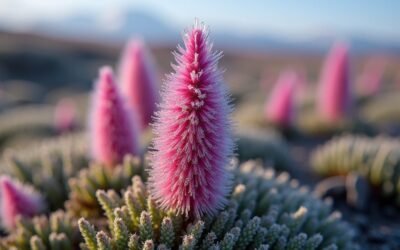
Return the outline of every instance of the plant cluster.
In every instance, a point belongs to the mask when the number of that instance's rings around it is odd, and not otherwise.
[[[340,212],[331,212],[331,204],[329,200],[323,201],[313,197],[305,187],[301,187],[297,181],[289,178],[287,173],[276,175],[272,169],[266,169],[256,161],[248,161],[239,166],[235,164],[230,170],[234,178],[233,188],[226,206],[215,215],[198,218],[192,218],[177,214],[173,211],[160,209],[152,198],[147,186],[139,176],[133,177],[131,185],[119,196],[112,191],[97,190],[96,195],[99,203],[102,207],[107,218],[107,229],[99,230],[85,219],[79,220],[79,228],[85,240],[85,249],[93,250],[102,249],[220,249],[354,249],[356,245],[351,241],[354,233],[350,226],[341,220]]]
[[[396,197],[395,202],[400,205],[400,197],[398,189],[400,182],[399,174],[400,172],[400,144],[397,139],[385,137],[379,137],[371,138],[364,136],[348,135],[345,135],[334,138],[314,151],[311,157],[311,164],[318,173],[324,176],[341,175],[346,175],[352,172],[355,172],[364,176],[369,180],[371,185],[379,188],[384,196],[389,197]]]

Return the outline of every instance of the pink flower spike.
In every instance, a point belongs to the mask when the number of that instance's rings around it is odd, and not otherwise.
[[[46,207],[44,199],[41,194],[37,192],[30,186],[24,185],[19,182],[14,180],[7,176],[1,176],[0,179],[1,203],[1,220],[3,225],[6,229],[11,230],[15,227],[15,220],[17,216],[30,217],[41,213],[45,211]]]
[[[149,52],[144,43],[140,40],[133,40],[127,44],[122,56],[119,69],[119,80],[121,84],[122,93],[126,98],[132,110],[136,110],[142,129],[147,128],[156,110],[156,104],[159,100],[157,74],[155,70],[155,66]]]
[[[129,154],[138,155],[139,153],[137,125],[134,118],[134,113],[129,111],[125,105],[117,89],[113,76],[112,69],[106,66],[101,68],[99,72],[99,77],[92,101],[90,122],[91,142],[92,155],[93,159],[110,167],[122,162],[124,155]]]
[[[231,121],[229,117],[231,113],[227,91],[223,82],[222,73],[216,65],[223,54],[212,50],[212,46],[208,40],[208,32],[205,26],[196,22],[193,28],[187,31],[184,37],[184,48],[178,46],[178,52],[174,54],[177,64],[173,66],[175,72],[169,76],[162,94],[161,110],[157,112],[154,127],[155,137],[153,141],[154,151],[151,157],[152,168],[150,170],[149,184],[152,195],[164,209],[172,209],[181,214],[193,217],[204,215],[214,214],[225,205],[227,201],[226,196],[230,189],[230,175],[226,169],[232,152],[233,143],[231,137]]]
[[[293,71],[289,70],[282,73],[281,74],[265,105],[265,113],[267,120],[277,125],[284,127],[288,127],[292,124],[294,113],[294,98],[296,86],[300,80],[297,74]]]
[[[73,101],[67,98],[64,98],[59,101],[56,106],[54,116],[54,121],[55,127],[59,133],[66,133],[71,131],[75,129],[77,125],[77,120],[76,107]]]
[[[367,95],[372,95],[376,94],[380,91],[381,87],[386,63],[383,59],[375,58],[376,59],[372,59],[366,63],[362,72],[359,77],[358,82],[363,93]]]
[[[352,98],[349,77],[349,66],[348,49],[346,45],[338,43],[334,45],[326,59],[322,72],[319,85],[319,94],[317,104],[317,106],[320,116],[327,121],[332,122],[338,121],[348,115],[350,111],[352,103]]]

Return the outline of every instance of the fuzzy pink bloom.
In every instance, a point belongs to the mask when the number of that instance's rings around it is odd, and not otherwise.
[[[133,116],[134,114],[128,110],[121,97],[113,78],[112,68],[108,67],[102,67],[99,72],[99,77],[94,94],[92,102],[90,122],[91,142],[92,155],[95,160],[110,166],[114,166],[123,160],[124,155],[129,154],[137,155],[139,152],[137,126]]]
[[[155,128],[154,151],[152,157],[152,166],[149,179],[152,195],[164,209],[173,209],[179,213],[196,217],[206,214],[213,214],[227,203],[226,195],[230,189],[230,177],[226,169],[232,151],[231,128],[229,99],[222,77],[222,72],[217,68],[217,64],[222,55],[212,50],[212,46],[208,40],[208,32],[206,27],[196,22],[193,28],[185,34],[184,41],[185,48],[178,46],[178,53],[174,53],[178,65],[173,66],[175,72],[170,75],[162,95],[161,109],[156,115]]]
[[[77,124],[76,109],[76,107],[73,101],[69,99],[65,98],[66,99],[61,99],[57,104],[55,109],[54,118],[54,125],[58,132],[63,133],[69,132],[76,128]]]
[[[126,47],[123,53],[120,64],[119,73],[119,80],[121,84],[122,93],[127,99],[129,105],[131,106],[132,110],[136,110],[142,129],[147,127],[152,120],[152,116],[156,110],[156,104],[159,100],[157,76],[152,58],[144,43],[140,40],[132,40]]]
[[[43,199],[42,195],[37,192],[32,188],[30,186],[24,185],[19,182],[12,179],[7,176],[1,176],[0,179],[1,205],[1,220],[4,227],[9,230],[13,229],[15,226],[15,220],[18,215],[25,217],[31,217],[38,214],[44,212],[46,208],[44,199]]]
[[[376,94],[380,91],[382,83],[385,66],[386,62],[382,59],[375,58],[367,62],[360,76],[359,77],[358,82],[363,93],[367,95],[372,95]]]
[[[296,87],[299,81],[298,75],[293,71],[289,70],[282,73],[281,74],[270,95],[265,105],[265,113],[267,120],[275,124],[280,126],[287,127],[291,125],[293,119],[294,113],[294,103],[295,93]]]
[[[320,80],[318,101],[317,106],[320,116],[326,120],[332,122],[339,120],[346,116],[350,111],[352,99],[349,78],[349,67],[348,48],[343,44],[337,43],[331,50],[325,62]]]

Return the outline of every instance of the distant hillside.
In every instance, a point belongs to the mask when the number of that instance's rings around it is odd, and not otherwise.
[[[0,83],[5,80],[10,79],[21,79],[39,83],[47,88],[57,88],[61,85],[67,84],[71,87],[81,89],[89,89],[92,84],[98,65],[107,64],[116,60],[119,50],[118,46],[89,42],[85,42],[49,37],[41,35],[25,33],[3,32],[0,32]]]
[[[171,45],[175,44],[180,40],[181,28],[169,25],[163,18],[151,13],[144,11],[127,9],[122,13],[118,13],[118,20],[105,20],[97,16],[86,14],[78,14],[61,20],[56,22],[40,21],[31,25],[32,31],[55,36],[60,36],[66,38],[74,38],[89,39],[102,42],[119,42],[124,41],[133,36],[138,36],[143,38],[153,44],[167,44]],[[275,35],[243,35],[238,33],[233,30],[228,31],[212,29],[212,33],[216,46],[220,47],[250,51],[263,51],[321,53],[327,51],[331,45],[335,40],[335,33],[331,31],[328,35],[316,32],[315,36],[311,36],[307,39],[294,39],[282,38]],[[377,53],[400,54],[400,42],[386,42],[374,40],[366,36],[354,34],[344,35],[346,41],[350,44],[352,53]]]

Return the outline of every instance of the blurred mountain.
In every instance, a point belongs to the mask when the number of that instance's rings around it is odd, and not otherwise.
[[[40,21],[31,26],[32,30],[36,32],[65,37],[89,39],[99,39],[111,42],[121,42],[133,36],[138,36],[152,43],[162,43],[171,42],[177,39],[179,34],[176,29],[170,27],[160,18],[144,11],[134,10],[129,9],[120,13],[114,13],[115,17],[109,16],[98,16],[87,14],[76,14],[56,22]]]
[[[333,42],[337,41],[341,41],[347,43],[351,47],[351,51],[357,53],[377,52],[384,53],[400,53],[400,41],[389,40],[383,39],[377,39],[376,37],[372,37],[368,35],[348,32],[342,32],[331,30],[326,31],[313,32],[316,34],[309,39],[302,42],[304,44],[308,43],[309,44],[316,47],[318,49],[322,49],[329,48]]]
[[[89,39],[108,42],[121,42],[133,36],[138,36],[153,44],[176,44],[179,40],[180,32],[181,28],[168,25],[166,21],[158,15],[142,10],[136,10],[129,9],[116,12],[109,11],[106,16],[98,15],[84,14],[80,13],[57,21],[39,21],[31,25],[32,31],[61,37]],[[290,53],[297,52],[318,53],[325,52],[337,38],[344,36],[336,32],[315,32],[315,35],[305,39],[284,38],[274,35],[243,35],[236,31],[229,31],[219,30],[214,28],[212,33],[214,42],[217,46],[234,50],[237,49],[253,51],[281,52]],[[351,47],[352,53],[367,53],[371,52],[388,53],[400,53],[400,42],[382,41],[375,40],[367,36],[352,34],[345,34],[345,40]]]

